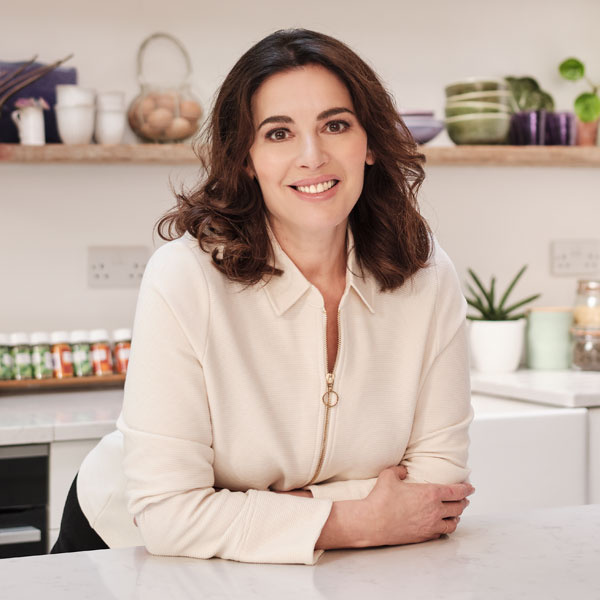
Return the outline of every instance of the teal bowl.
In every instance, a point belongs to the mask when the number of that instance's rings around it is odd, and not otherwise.
[[[508,143],[508,137],[511,119],[511,115],[506,113],[484,113],[478,114],[463,115],[447,118],[445,122],[448,135],[453,142],[458,145],[483,145],[504,144]]]

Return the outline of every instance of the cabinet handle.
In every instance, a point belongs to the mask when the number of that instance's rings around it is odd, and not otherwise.
[[[29,526],[24,526],[20,527],[16,527],[0,528],[0,545],[17,544],[35,542],[41,541],[41,531],[35,527]]]

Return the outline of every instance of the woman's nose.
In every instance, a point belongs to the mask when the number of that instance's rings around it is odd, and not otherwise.
[[[316,136],[307,135],[301,139],[297,160],[298,166],[312,169],[316,169],[326,163],[328,159],[327,153],[320,139]]]

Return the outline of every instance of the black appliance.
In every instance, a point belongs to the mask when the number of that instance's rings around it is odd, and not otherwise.
[[[45,554],[47,549],[48,460],[49,450],[47,444],[0,446],[0,558]]]

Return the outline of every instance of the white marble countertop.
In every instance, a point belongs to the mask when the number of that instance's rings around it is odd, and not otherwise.
[[[567,370],[555,371],[529,370],[523,369],[512,373],[492,374],[487,374],[471,371],[471,383],[472,391],[476,393],[488,394],[543,404],[567,407],[593,407],[600,406],[600,372],[589,372]]]
[[[43,443],[57,441],[99,438],[113,430],[121,409],[123,389],[110,390],[62,391],[6,396],[0,396],[0,445]]]
[[[361,600],[365,598],[425,600],[509,599],[547,600],[560,599],[597,600],[600,596],[600,504],[575,507],[546,509],[511,515],[463,517],[457,533],[433,541],[414,545],[358,550],[327,551],[315,566],[293,565],[247,564],[217,559],[204,560],[150,556],[142,547],[0,560],[0,597],[14,600],[42,599],[49,600],[119,600],[210,599],[279,600],[283,598]]]

